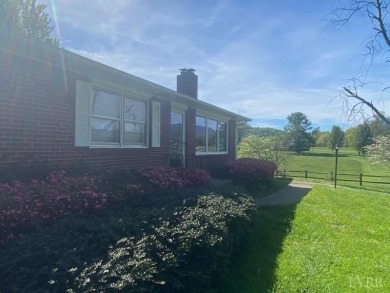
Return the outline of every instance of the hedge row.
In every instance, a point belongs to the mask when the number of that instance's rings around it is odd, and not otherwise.
[[[194,188],[194,186],[206,186],[210,178],[205,170],[156,169],[131,170],[116,172],[103,176],[68,176],[63,172],[53,172],[44,180],[34,180],[28,183],[18,181],[0,185],[0,214],[2,218],[4,244],[0,244],[0,292],[124,292],[197,292],[206,290],[224,269],[234,248],[248,235],[251,219],[255,211],[253,200],[246,195],[229,192],[210,193],[211,187]],[[188,190],[176,187],[193,187]]]
[[[0,184],[0,243],[30,232],[34,223],[47,224],[67,215],[73,215],[87,213],[93,213],[119,200],[128,197],[142,201],[144,196],[146,200],[148,195],[157,191],[186,187],[201,186],[207,185],[211,179],[205,170],[199,169],[150,168],[149,168],[138,170],[122,170],[111,175],[95,176],[69,176],[63,171],[52,172],[43,180],[32,180],[28,183],[20,181],[9,183]]]
[[[210,193],[199,196],[189,195],[182,204],[175,207],[159,208],[138,211],[126,206],[117,211],[103,212],[99,215],[72,217],[64,218],[51,226],[45,227],[28,237],[15,239],[0,246],[0,292],[182,292],[201,292],[210,288],[212,280],[216,280],[226,267],[232,253],[240,244],[244,236],[248,235],[251,221],[255,210],[253,200],[245,195],[238,194],[222,195]]]

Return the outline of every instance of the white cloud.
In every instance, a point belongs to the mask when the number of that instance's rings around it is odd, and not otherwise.
[[[361,38],[355,29],[353,33],[342,35],[335,35],[331,32],[323,30],[324,24],[320,16],[326,14],[325,8],[330,6],[305,0],[302,7],[295,7],[294,3],[264,2],[243,3],[231,0],[223,0],[210,2],[130,0],[101,0],[89,3],[82,0],[52,0],[49,6],[56,9],[59,27],[63,34],[63,45],[69,50],[172,89],[176,89],[176,77],[179,68],[195,68],[199,77],[199,97],[203,100],[259,121],[280,121],[293,112],[303,112],[315,123],[342,123],[342,108],[339,100],[330,101],[338,94],[336,88],[342,80],[348,78],[360,70],[357,61],[352,58],[359,49],[352,49],[357,38]]]

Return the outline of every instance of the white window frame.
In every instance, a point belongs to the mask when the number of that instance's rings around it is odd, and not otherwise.
[[[120,146],[121,142],[122,132],[121,134],[122,126],[121,128],[122,109],[122,105],[123,99],[120,93],[115,92],[94,87],[92,89],[92,94],[91,98],[95,92],[96,91],[98,91],[109,94],[114,95],[119,97],[119,117],[114,117],[102,115],[97,114],[93,113],[93,98],[90,99],[90,121],[91,119],[90,128],[90,142],[91,146],[94,145],[99,145],[116,146],[116,147]],[[92,141],[92,119],[109,120],[115,121],[119,122],[119,138],[118,142],[98,142]]]
[[[161,108],[160,103],[156,101],[152,101],[152,137],[151,146],[154,147],[160,147],[161,141]]]
[[[181,115],[182,115],[182,140],[181,142],[183,146],[182,153],[181,152],[182,160],[182,167],[185,167],[186,159],[185,161],[186,147],[186,115],[185,110],[175,107],[171,107],[170,116],[173,112],[174,113]],[[171,125],[170,126],[171,128]]]
[[[160,147],[161,119],[160,102],[156,101],[150,101],[150,98],[143,97],[139,97],[133,94],[129,94],[122,90],[116,90],[111,87],[101,86],[78,80],[76,83],[75,124],[75,146],[83,146],[93,148],[137,148]],[[91,118],[113,118],[111,117],[105,117],[98,115],[92,113],[92,96],[95,90],[98,90],[120,96],[120,116],[119,120],[120,128],[120,136],[119,143],[114,142],[110,143],[92,142],[91,136],[92,128]],[[124,130],[125,122],[129,122],[144,125],[145,133],[145,144],[124,144]],[[144,122],[140,121],[133,121],[125,118],[124,111],[125,98],[139,101],[145,103],[145,118]],[[152,121],[153,125],[150,128],[151,122],[149,117],[151,112],[152,116]],[[149,140],[150,131],[152,136]],[[151,104],[153,108],[149,108]]]
[[[121,113],[122,117],[120,126],[121,138],[121,146],[126,148],[127,147],[147,147],[148,145],[148,115],[149,111],[148,110],[149,106],[147,102],[147,101],[135,98],[131,96],[124,94],[122,96],[122,101],[121,106],[122,104]],[[124,140],[125,130],[125,125],[126,123],[130,123],[139,125],[143,125],[144,129],[144,136],[145,142],[144,144],[138,143],[131,144],[127,143],[126,144]],[[144,103],[144,107],[145,119],[144,121],[133,120],[125,117],[124,110],[125,106],[125,100],[128,99]]]
[[[199,113],[199,114],[196,115],[196,117],[200,117],[205,119],[205,151],[203,152],[196,152],[196,155],[221,155],[228,154],[228,126],[229,128],[228,121],[226,121],[226,120]],[[216,142],[216,146],[218,149],[219,145],[219,123],[225,123],[226,127],[226,138],[225,136],[226,142],[226,150],[222,151],[211,151],[213,152],[208,151],[208,120],[212,120],[217,122]],[[196,122],[195,123],[195,127],[197,127]]]

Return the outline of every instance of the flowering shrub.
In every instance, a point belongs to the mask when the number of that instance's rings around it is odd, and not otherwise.
[[[251,224],[256,211],[253,198],[246,195],[229,191],[225,193],[214,193],[212,185],[199,195],[199,189],[177,190],[167,190],[164,194],[171,195],[177,193],[177,198],[171,197],[170,204],[155,205],[153,209],[127,204],[118,205],[115,209],[111,208],[111,194],[110,207],[97,215],[90,213],[80,216],[65,217],[49,225],[42,225],[27,237],[22,237],[0,245],[0,292],[9,292],[110,292],[209,292],[210,285],[221,276],[233,252],[245,245],[252,229]]]
[[[242,184],[246,186],[253,186],[263,182],[268,181],[272,179],[277,167],[274,163],[270,161],[257,159],[247,158],[242,158],[237,160],[228,162],[228,167],[229,171],[232,176],[234,181],[238,183]]]
[[[25,183],[18,181],[11,183],[0,184],[0,243],[19,234],[23,234],[34,221],[49,221],[68,214],[81,213],[91,210],[101,209],[107,203],[107,198],[106,194],[95,191],[96,178],[88,176],[78,177],[67,177],[63,171],[50,173],[45,181],[32,180],[31,183]]]
[[[210,182],[210,177],[206,170],[195,168],[192,169],[178,168],[150,167],[138,170],[139,174],[147,180],[147,182],[158,188],[163,189],[172,189],[193,186],[201,186],[206,185]]]
[[[210,183],[210,176],[206,170],[199,168],[189,168],[185,169],[181,169],[181,173],[184,178],[186,178],[189,183],[188,187],[189,186],[202,186],[206,185]]]

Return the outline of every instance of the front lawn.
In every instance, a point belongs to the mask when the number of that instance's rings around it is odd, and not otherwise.
[[[390,292],[390,279],[388,273],[390,269],[390,194],[340,188],[322,187],[316,186],[298,205],[291,205],[260,208],[249,248],[237,255],[220,287],[220,292]]]

